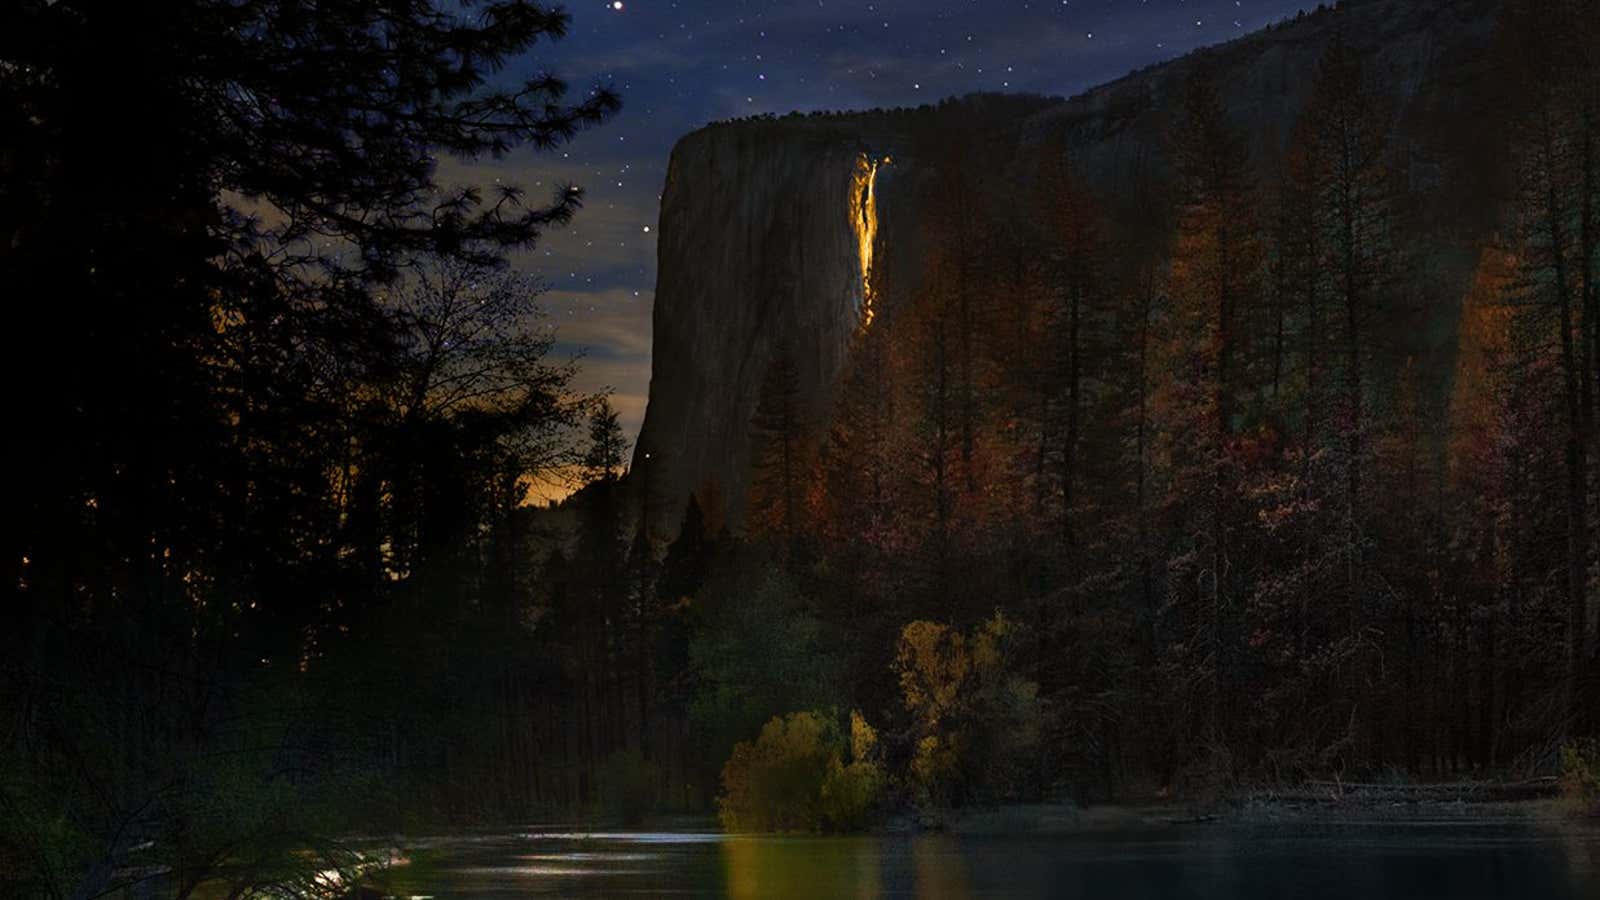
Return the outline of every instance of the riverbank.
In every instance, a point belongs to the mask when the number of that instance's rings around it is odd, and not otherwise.
[[[1244,823],[1305,822],[1487,821],[1539,821],[1575,818],[1574,804],[1560,796],[1560,787],[1555,776],[1508,782],[1462,782],[1431,784],[1399,784],[1314,781],[1288,787],[1258,787],[1242,791],[1222,805],[1229,820]]]
[[[1251,786],[1202,804],[1165,801],[1081,806],[1071,803],[1015,804],[976,810],[907,813],[890,819],[883,829],[889,832],[941,831],[959,835],[1046,834],[1172,826],[1241,825],[1285,823],[1305,824],[1431,822],[1527,822],[1578,819],[1572,803],[1560,797],[1556,778],[1543,778],[1512,782],[1463,782],[1428,784],[1395,784],[1313,781],[1290,786]]]

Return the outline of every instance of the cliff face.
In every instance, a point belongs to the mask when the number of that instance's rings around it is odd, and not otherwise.
[[[646,420],[635,452],[634,471],[649,474],[652,492],[679,502],[715,474],[726,497],[743,497],[748,461],[746,432],[755,407],[757,390],[774,355],[787,349],[797,364],[804,393],[815,394],[838,372],[858,316],[864,283],[851,200],[864,157],[845,132],[797,132],[768,128],[713,128],[685,137],[674,150],[661,208],[658,281],[653,326],[655,355]]]
[[[761,381],[776,354],[788,351],[797,365],[801,392],[817,422],[825,421],[832,387],[846,360],[851,337],[864,323],[865,266],[873,255],[879,263],[874,309],[890,310],[917,294],[935,164],[959,158],[998,229],[1032,227],[1021,214],[1041,147],[1063,148],[1115,220],[1134,213],[1131,187],[1137,177],[1163,177],[1165,148],[1180,89],[1198,66],[1211,70],[1232,118],[1253,136],[1253,164],[1260,180],[1269,179],[1310,89],[1320,56],[1338,33],[1366,56],[1368,76],[1391,101],[1395,148],[1410,192],[1404,210],[1423,253],[1414,261],[1436,274],[1438,308],[1421,320],[1407,353],[1424,358],[1445,355],[1454,347],[1454,302],[1469,276],[1475,247],[1493,227],[1503,163],[1495,137],[1481,129],[1493,75],[1485,64],[1499,0],[1353,0],[1334,10],[1312,15],[1137,73],[1069,100],[986,95],[913,110],[755,120],[714,125],[683,138],[673,152],[662,202],[649,405],[633,459],[634,476],[646,490],[652,520],[671,522],[690,492],[716,490],[735,524],[749,483],[749,427]]]

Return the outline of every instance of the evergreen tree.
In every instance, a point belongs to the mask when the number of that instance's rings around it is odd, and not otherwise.
[[[1082,465],[1083,420],[1093,363],[1086,364],[1085,357],[1092,340],[1104,288],[1102,239],[1098,227],[1099,213],[1062,154],[1052,154],[1040,175],[1040,188],[1047,238],[1049,276],[1054,283],[1055,304],[1049,321],[1057,349],[1053,367],[1056,382],[1054,403],[1059,447],[1052,455],[1057,459],[1063,545],[1069,558],[1077,542],[1073,522]]]
[[[156,5],[22,0],[0,10],[0,154],[7,172],[0,194],[0,275],[15,302],[13,329],[29,337],[5,358],[12,383],[36,385],[14,398],[20,438],[7,444],[9,469],[23,471],[0,542],[9,608],[22,611],[0,642],[20,677],[5,710],[33,709],[41,728],[5,747],[8,780],[49,801],[49,829],[22,808],[2,827],[43,859],[65,852],[26,892],[99,897],[145,865],[173,869],[180,896],[227,864],[241,894],[298,867],[337,868],[282,837],[354,833],[381,793],[344,788],[370,773],[403,792],[415,770],[444,762],[432,750],[461,736],[451,715],[425,736],[387,696],[440,699],[432,671],[478,597],[518,482],[535,466],[532,436],[561,431],[566,382],[539,362],[539,342],[499,344],[532,362],[489,395],[444,404],[444,382],[476,369],[456,354],[454,374],[417,363],[418,322],[395,311],[412,265],[429,258],[487,267],[574,215],[582,195],[573,189],[534,203],[519,189],[443,185],[436,155],[470,158],[553,147],[616,110],[617,96],[601,88],[569,103],[554,76],[518,84],[498,76],[539,40],[563,36],[568,19],[558,10],[519,0],[471,8],[405,3],[180,0]],[[463,744],[449,775],[466,793],[476,744]],[[430,601],[429,615],[386,618],[386,600]],[[487,666],[461,668],[458,684],[477,697]],[[378,649],[418,652],[407,671]],[[409,401],[390,393],[410,378]]]
[[[1560,397],[1566,483],[1562,498],[1567,521],[1563,565],[1567,608],[1565,707],[1572,718],[1580,714],[1577,686],[1595,652],[1596,611],[1587,574],[1592,541],[1588,517],[1591,412],[1585,395],[1591,376],[1582,320],[1590,261],[1585,222],[1592,201],[1591,148],[1584,146],[1586,129],[1570,130],[1572,120],[1582,121],[1582,92],[1574,95],[1571,27],[1577,24],[1563,4],[1516,4],[1508,8],[1503,35],[1510,47],[1508,66],[1523,104],[1512,111],[1522,129],[1515,145],[1519,193],[1514,223],[1524,254],[1529,356],[1542,358],[1545,346],[1555,345]]]
[[[665,608],[677,606],[694,597],[708,576],[711,555],[714,545],[711,537],[707,532],[705,519],[696,496],[690,495],[678,534],[668,546],[657,583],[658,602]]]
[[[800,543],[805,501],[803,479],[809,471],[809,414],[800,395],[798,368],[788,350],[775,355],[760,386],[756,409],[751,421],[750,450],[752,472],[745,529],[752,534],[772,537],[791,561],[796,557]]]
[[[583,458],[584,477],[586,481],[612,482],[621,476],[627,444],[622,432],[617,413],[607,398],[602,398],[592,409],[589,421],[589,447]]]
[[[1362,486],[1368,406],[1364,392],[1368,350],[1365,329],[1369,328],[1391,266],[1388,238],[1390,222],[1386,137],[1388,126],[1364,75],[1360,57],[1339,35],[1323,56],[1304,118],[1314,182],[1315,221],[1323,231],[1320,243],[1327,255],[1322,268],[1341,313],[1342,338],[1341,426],[1344,433],[1345,507],[1350,546],[1348,555],[1351,579],[1361,567]],[[1359,617],[1362,613],[1352,605],[1352,615]]]
[[[630,592],[625,627],[625,639],[631,650],[628,662],[634,681],[634,694],[637,706],[638,749],[644,760],[652,760],[655,749],[653,744],[654,730],[658,724],[653,713],[657,697],[659,674],[655,664],[658,648],[657,636],[662,624],[663,610],[659,603],[658,583],[662,572],[662,565],[657,559],[642,520],[628,551],[627,572]]]
[[[1200,721],[1211,739],[1226,745],[1233,730],[1237,645],[1243,556],[1234,545],[1238,516],[1234,439],[1247,412],[1241,401],[1247,389],[1242,361],[1247,344],[1242,311],[1252,305],[1260,261],[1255,222],[1252,161],[1244,135],[1229,120],[1209,71],[1200,71],[1189,77],[1171,142],[1178,214],[1177,239],[1172,266],[1173,314],[1168,321],[1168,365],[1175,378],[1165,389],[1165,431],[1176,443],[1167,450],[1176,467],[1172,485],[1207,524],[1184,553],[1185,565],[1193,568],[1177,582],[1195,584],[1194,596],[1177,598],[1185,646],[1202,673],[1198,701]]]

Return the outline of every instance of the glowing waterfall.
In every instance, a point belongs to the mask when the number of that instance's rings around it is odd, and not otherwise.
[[[874,249],[878,227],[878,220],[874,190],[879,167],[890,162],[887,157],[880,161],[861,153],[857,158],[852,182],[850,215],[852,228],[856,234],[862,279],[861,326],[864,330],[871,325],[875,315],[875,294],[871,279]]]

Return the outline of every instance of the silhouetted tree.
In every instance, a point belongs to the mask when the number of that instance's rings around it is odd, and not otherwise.
[[[1197,651],[1204,672],[1203,717],[1212,739],[1226,742],[1233,714],[1234,662],[1239,606],[1239,570],[1232,546],[1237,520],[1237,472],[1231,458],[1242,414],[1244,321],[1241,311],[1252,304],[1260,262],[1254,211],[1255,192],[1251,158],[1244,135],[1229,120],[1210,71],[1199,70],[1187,80],[1171,139],[1178,219],[1171,279],[1174,313],[1169,322],[1174,382],[1168,392],[1168,430],[1182,435],[1190,458],[1177,463],[1188,472],[1174,476],[1175,484],[1209,524],[1188,558],[1191,566],[1202,561],[1193,576],[1201,593],[1179,605],[1189,607],[1189,647]]]
[[[589,447],[583,458],[584,477],[589,482],[600,481],[609,482],[621,477],[627,443],[620,426],[618,415],[607,398],[603,398],[594,405],[590,414],[588,430]]]
[[[309,863],[289,835],[344,834],[382,798],[341,779],[388,768],[397,791],[410,780],[401,767],[439,761],[407,750],[451,734],[445,717],[435,736],[406,735],[375,752],[366,736],[409,727],[384,694],[413,678],[373,649],[437,649],[456,627],[504,526],[537,441],[560,429],[566,385],[558,369],[542,367],[540,340],[512,341],[511,310],[533,294],[504,295],[472,313],[493,338],[430,361],[419,349],[455,322],[412,268],[426,258],[487,267],[573,216],[582,198],[574,188],[531,203],[517,187],[446,186],[438,155],[466,159],[555,146],[616,110],[617,96],[599,87],[569,102],[554,76],[517,83],[498,75],[538,41],[566,33],[564,13],[529,1],[464,7],[406,3],[182,0],[154,6],[25,0],[0,10],[0,159],[4,159],[0,268],[23,340],[5,359],[10,383],[36,385],[13,399],[25,436],[8,444],[8,469],[24,472],[0,537],[8,608],[21,611],[0,642],[9,661],[4,710],[34,709],[40,725],[9,736],[5,797],[18,782],[49,801],[64,830],[40,827],[26,810],[3,826],[44,858],[66,853],[24,891],[96,897],[142,866],[173,866],[179,894],[221,868],[240,893]],[[382,613],[384,599],[432,600],[432,635],[403,634]],[[464,668],[460,685],[477,685],[480,669]],[[421,584],[452,586],[446,595],[426,595]],[[348,661],[361,678],[332,677]]]
[[[798,550],[801,534],[805,486],[802,481],[809,469],[810,417],[800,393],[798,370],[790,352],[782,351],[773,358],[760,387],[750,433],[752,477],[750,483],[746,529],[749,533],[775,537],[786,555],[792,559]]]

